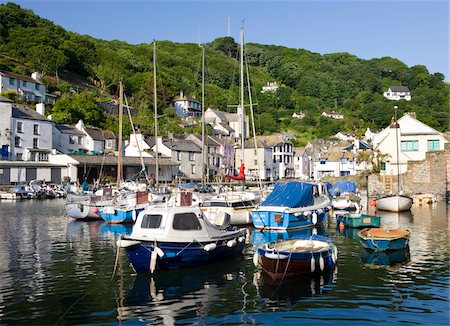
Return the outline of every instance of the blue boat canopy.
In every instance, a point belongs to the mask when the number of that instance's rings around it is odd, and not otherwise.
[[[332,186],[330,194],[333,196],[340,194],[347,193],[356,193],[357,189],[356,184],[354,181],[338,181]]]
[[[297,182],[296,181],[283,183],[281,182],[276,183],[273,191],[269,195],[264,202],[261,203],[260,206],[274,206],[291,207],[293,208],[298,207],[309,206],[314,204],[313,190],[313,186],[311,183]]]

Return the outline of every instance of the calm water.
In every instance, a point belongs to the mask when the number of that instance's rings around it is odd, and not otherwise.
[[[289,281],[280,285],[274,284],[252,265],[253,242],[263,241],[263,234],[249,230],[247,247],[244,256],[206,267],[158,272],[153,279],[148,275],[134,275],[124,251],[120,253],[116,277],[112,277],[116,252],[115,241],[120,233],[130,231],[122,226],[108,226],[101,222],[76,222],[63,215],[64,200],[28,201],[13,203],[0,202],[0,218],[2,229],[0,236],[0,323],[13,325],[24,324],[222,324],[332,324],[418,324],[449,325],[449,209],[444,203],[422,207],[414,207],[411,214],[382,214],[382,224],[412,229],[409,251],[376,256],[362,249],[354,232],[338,232],[331,218],[329,225],[318,233],[326,232],[333,240],[339,250],[338,268],[334,273],[318,279]]]

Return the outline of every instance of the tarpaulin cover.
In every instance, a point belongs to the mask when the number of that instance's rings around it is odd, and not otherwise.
[[[355,193],[356,191],[356,183],[353,181],[337,181],[333,186],[330,193],[333,196],[338,194],[339,192],[340,194],[347,193]]]
[[[284,183],[280,182],[275,184],[274,190],[271,192],[264,202],[261,203],[260,206],[275,206],[292,207],[292,208],[312,205],[314,204],[313,189],[313,185],[309,183],[299,182],[288,182]]]
[[[327,193],[330,194],[331,192],[332,187],[331,183],[327,182],[324,182],[327,190]]]

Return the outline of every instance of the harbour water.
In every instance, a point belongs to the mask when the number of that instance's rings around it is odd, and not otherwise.
[[[413,208],[411,213],[395,214],[382,212],[382,225],[398,226],[412,230],[409,250],[388,255],[375,255],[362,249],[353,230],[339,231],[331,218],[327,226],[317,231],[331,237],[339,251],[338,266],[334,273],[317,279],[291,280],[276,285],[253,265],[254,242],[262,242],[265,236],[249,228],[246,248],[243,256],[208,266],[179,270],[157,272],[155,276],[134,274],[124,252],[119,252],[116,276],[112,277],[117,252],[115,241],[120,234],[130,232],[130,227],[106,225],[102,222],[75,222],[64,215],[64,200],[47,200],[43,201],[0,202],[0,324],[12,325],[49,324],[55,325],[76,324],[254,324],[272,324],[301,325],[310,324],[349,325],[398,324],[449,325],[449,208],[444,202]]]

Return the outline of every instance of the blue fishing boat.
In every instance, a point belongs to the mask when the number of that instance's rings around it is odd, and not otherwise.
[[[131,235],[122,237],[117,241],[118,248],[125,248],[129,259],[136,272],[153,272],[159,269],[169,269],[196,266],[224,259],[234,255],[241,254],[245,244],[245,229],[225,228],[211,224],[204,216],[199,207],[190,206],[178,207],[172,207],[152,206],[140,213],[133,228]]]
[[[361,243],[364,248],[376,251],[399,250],[407,247],[409,242],[410,231],[406,229],[395,229],[373,228],[365,228],[358,232],[358,234]]]
[[[139,213],[145,209],[149,204],[149,200],[148,202],[149,195],[147,191],[138,191],[132,196],[123,199],[115,205],[109,205],[105,206],[99,210],[99,214],[103,220],[109,223],[115,224],[124,223],[134,223]]]
[[[401,249],[397,250],[385,251],[381,252],[373,251],[362,248],[360,254],[361,262],[371,265],[378,266],[390,266],[404,263],[408,261],[410,256],[408,248]]]
[[[255,265],[261,265],[263,270],[273,279],[282,279],[290,277],[310,275],[324,273],[322,272],[334,269],[337,259],[337,247],[332,243],[330,238],[317,235],[312,236],[296,239],[275,242],[263,245],[258,247],[255,253],[253,261]]]
[[[326,236],[326,230],[324,225],[318,225],[312,228],[308,228],[289,230],[254,230],[252,233],[252,244],[255,246],[259,246],[267,243],[279,241],[284,240],[289,240],[302,238],[309,237],[316,234]]]
[[[281,230],[311,227],[322,224],[326,221],[327,211],[331,210],[330,201],[325,184],[321,183],[298,182],[294,181],[284,183],[282,182],[276,183],[274,190],[269,195],[257,208],[251,212],[253,224],[257,229]]]

